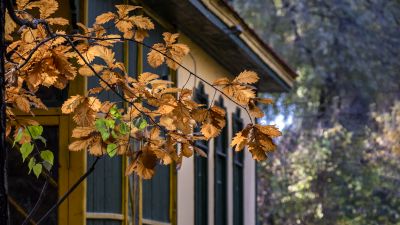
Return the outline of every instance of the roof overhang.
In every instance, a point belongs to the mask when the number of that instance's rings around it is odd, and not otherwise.
[[[261,77],[258,87],[259,92],[276,92],[289,91],[297,74],[268,46],[261,41],[258,37],[236,13],[222,0],[146,0],[140,2],[153,10],[157,14],[166,19],[200,46],[217,61],[233,74],[237,74],[246,69],[256,71]]]

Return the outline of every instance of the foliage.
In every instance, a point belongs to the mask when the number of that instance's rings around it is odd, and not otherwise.
[[[396,51],[400,51],[399,32],[400,1],[390,0],[334,0],[330,1],[288,0],[265,1],[261,0],[235,0],[233,5],[267,43],[273,46],[298,72],[299,76],[291,93],[279,96],[275,109],[268,108],[269,116],[275,110],[286,115],[285,119],[296,118],[286,128],[286,138],[279,143],[279,148],[270,163],[263,162],[259,168],[259,214],[260,224],[398,224],[400,213],[399,190],[398,192],[399,172],[397,149],[399,124],[397,120],[399,92],[399,72],[400,66]]]
[[[197,103],[192,98],[192,89],[174,87],[172,82],[160,79],[159,75],[147,72],[140,74],[128,74],[124,64],[115,59],[114,45],[125,41],[138,43],[150,48],[147,59],[151,66],[158,67],[164,63],[173,70],[179,69],[182,59],[189,53],[189,49],[185,44],[177,43],[179,34],[163,33],[164,42],[148,46],[142,42],[148,35],[148,31],[154,29],[154,25],[148,17],[137,14],[141,7],[129,5],[116,5],[116,12],[107,12],[98,16],[91,28],[79,23],[80,33],[68,34],[65,30],[69,24],[68,20],[54,16],[58,8],[58,3],[54,0],[41,0],[37,1],[17,0],[17,17],[27,25],[19,26],[12,20],[13,11],[7,13],[6,34],[10,43],[7,48],[6,75],[7,135],[21,145],[20,150],[24,161],[29,158],[28,167],[36,176],[40,175],[43,167],[49,170],[55,158],[50,150],[40,150],[35,144],[35,140],[45,141],[41,135],[43,128],[33,120],[21,120],[13,113],[17,110],[34,115],[36,109],[48,109],[35,94],[42,86],[63,89],[78,76],[89,77],[94,76],[98,78],[98,86],[88,90],[87,95],[72,95],[64,102],[61,108],[62,113],[71,115],[76,125],[72,132],[72,136],[76,140],[68,145],[71,151],[87,151],[91,154],[99,157],[106,154],[110,157],[125,155],[131,159],[126,169],[127,176],[134,172],[146,179],[151,178],[157,162],[182,164],[183,158],[192,156],[194,152],[204,156],[204,152],[194,146],[195,141],[217,137],[225,125],[225,110],[214,105],[207,107]],[[264,113],[256,106],[256,102],[271,104],[271,99],[256,98],[253,84],[259,80],[258,74],[251,71],[244,71],[231,81],[227,78],[218,80],[211,86],[248,112],[249,116],[261,117]],[[255,160],[266,159],[266,153],[276,149],[272,139],[282,134],[275,127],[250,124],[240,134],[246,137],[241,141],[239,151],[247,145]],[[97,96],[103,92],[112,92],[119,97],[120,102],[101,101]],[[140,148],[135,150],[132,146],[133,142],[140,143]],[[118,33],[111,33],[109,27],[117,27]],[[200,127],[200,133],[195,133],[195,127]],[[40,19],[35,19],[32,15],[39,15]],[[121,102],[125,103],[126,107],[121,106]]]

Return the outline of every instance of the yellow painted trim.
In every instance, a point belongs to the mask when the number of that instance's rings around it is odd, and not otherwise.
[[[138,224],[141,225],[142,225],[143,215],[143,198],[142,193],[143,195],[142,179],[139,177],[138,185],[139,189],[139,195],[138,193],[139,200],[138,209],[139,219]],[[143,72],[143,47],[142,45],[138,45],[137,48],[137,73],[140,74]]]
[[[156,221],[147,219],[143,219],[143,225],[171,225],[171,223],[163,222]]]
[[[173,163],[170,166],[170,223],[173,225],[177,225],[177,177],[176,165],[177,164]],[[176,84],[177,84],[177,71],[175,70],[171,70],[170,68],[170,80]]]
[[[38,122],[39,124],[44,125],[49,125],[47,126],[55,125],[59,125],[59,116],[38,116],[34,117],[30,116],[18,116],[17,119],[32,119]]]
[[[73,225],[77,224],[82,225],[86,225],[86,189],[87,187],[86,180],[81,183],[73,193],[69,196],[68,201],[68,225]],[[87,167],[86,151],[75,152],[71,152],[67,149],[66,149],[68,156],[68,186],[70,187],[87,171]],[[85,95],[87,90],[87,79],[81,76],[77,76],[74,81],[70,82],[68,94],[70,96],[78,94]],[[82,23],[88,25],[88,0],[83,0],[79,2],[81,11],[79,16]],[[64,119],[68,122],[68,143],[70,143],[74,140],[71,138],[72,130],[75,124],[72,119],[72,115],[70,115]]]
[[[288,85],[292,86],[295,78],[293,78],[287,70],[277,60],[268,50],[264,48],[254,36],[254,35],[247,30],[243,30],[239,37],[253,50],[256,54],[278,74],[280,78],[284,80]],[[204,5],[219,18],[229,27],[238,25],[240,26],[242,22],[233,16],[226,7],[221,7],[220,0],[201,0]]]
[[[125,218],[123,214],[111,213],[103,213],[87,212],[86,214],[86,218],[89,219],[98,219],[115,220],[119,220],[124,221],[125,219],[123,218]]]
[[[126,168],[128,164],[128,159],[126,155],[122,156],[122,169],[121,173],[122,179],[122,207],[123,221],[123,225],[128,225],[129,223],[129,181],[129,177],[125,175],[125,168]],[[124,54],[123,52],[124,60],[124,65],[126,69],[127,74],[129,74],[129,42],[125,40],[123,44]],[[124,107],[127,108],[130,106],[126,103],[124,103]],[[126,4],[130,1],[128,0],[124,0],[124,3]]]
[[[48,108],[48,110],[40,109],[33,109],[32,111],[34,115],[33,117],[32,114],[23,112],[19,110],[15,109],[13,111],[14,114],[18,116],[28,116],[31,118],[35,118],[35,116],[45,116],[60,115],[62,114],[60,108]]]
[[[59,116],[59,161],[58,187],[59,198],[68,191],[69,184],[68,183],[69,169],[68,171],[69,155],[68,145],[69,137],[69,132],[68,116]],[[61,204],[58,208],[58,224],[63,225],[68,225],[69,217],[68,219],[69,205],[69,201],[67,200]]]

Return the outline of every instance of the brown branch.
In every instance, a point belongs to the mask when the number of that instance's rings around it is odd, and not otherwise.
[[[60,204],[64,202],[67,198],[79,185],[82,182],[95,170],[95,167],[98,161],[101,157],[96,157],[95,161],[92,164],[88,171],[78,179],[70,189],[58,200],[56,204],[55,204],[38,220],[37,224],[39,224],[45,220],[50,214],[51,212],[57,208]]]
[[[178,65],[183,69],[189,73],[205,83],[217,91],[231,101],[240,107],[245,110],[248,115],[250,120],[253,124],[253,120],[247,108],[244,106],[240,104],[222,91],[206,80],[199,75],[193,72],[182,64],[166,54],[148,45],[143,42],[137,41],[133,39],[120,37],[111,37],[107,38],[93,37],[81,35],[70,35],[58,34],[59,36],[66,37],[72,37],[88,39],[95,40],[101,40],[105,41],[110,40],[131,41],[144,46],[149,49],[156,51],[164,56]]]
[[[52,32],[50,27],[48,23],[43,19],[37,19],[35,18],[31,21],[24,19],[21,18],[16,15],[15,12],[12,2],[12,0],[6,0],[6,6],[8,13],[14,22],[20,26],[25,26],[29,27],[33,29],[37,29],[38,25],[41,24],[44,26],[49,36],[51,36],[55,33]]]
[[[43,186],[40,194],[38,199],[33,208],[26,217],[22,224],[23,225],[29,224],[27,223],[30,222],[33,216],[39,208],[40,205],[44,199],[44,194],[47,188],[49,181],[49,177],[46,176],[45,184]]]
[[[79,51],[76,47],[75,45],[67,35],[59,35],[63,37],[64,37],[72,48],[84,62],[90,69],[95,75],[96,77],[106,84],[107,87],[111,90],[119,97],[124,101],[132,106],[137,110],[143,115],[149,118],[149,119],[154,125],[158,126],[161,130],[165,131],[165,129],[158,124],[151,116],[149,116],[138,108],[137,106],[131,103],[132,102],[128,100],[121,94],[112,86],[105,80],[101,77],[93,67],[84,57]]]

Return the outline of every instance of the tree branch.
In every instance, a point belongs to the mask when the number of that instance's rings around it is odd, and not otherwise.
[[[101,157],[96,157],[95,161],[92,164],[88,171],[78,179],[72,187],[57,201],[57,203],[52,206],[45,214],[45,215],[40,218],[37,223],[38,225],[46,219],[50,214],[54,210],[62,203],[63,203],[72,192],[78,187],[80,183],[86,179],[95,169],[95,167],[97,163]]]
[[[92,37],[81,35],[70,35],[58,34],[58,36],[66,37],[71,38],[71,37],[82,38],[90,40],[101,40],[105,41],[110,40],[114,40],[127,41],[134,42],[143,46],[144,46],[149,49],[156,51],[172,61],[178,65],[183,69],[211,87],[217,91],[231,101],[240,107],[245,110],[248,115],[250,120],[253,124],[253,120],[247,108],[244,106],[240,104],[229,96],[217,88],[212,84],[197,74],[192,72],[192,71],[171,57],[164,53],[148,45],[143,42],[137,41],[133,39],[118,37],[112,38],[114,37],[106,38]],[[94,72],[93,68],[90,69]]]

